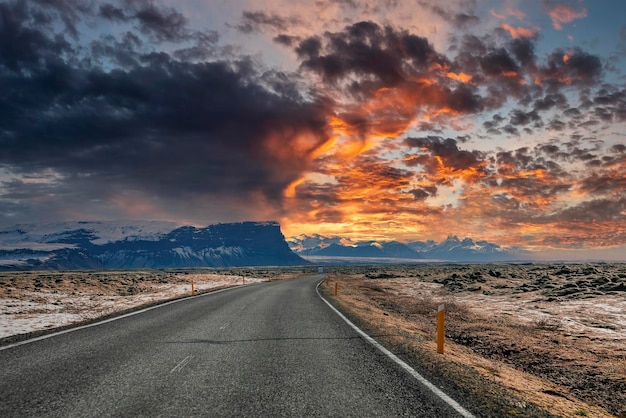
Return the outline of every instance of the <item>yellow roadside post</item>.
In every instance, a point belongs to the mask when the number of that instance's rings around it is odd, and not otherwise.
[[[437,352],[443,355],[444,351],[444,347],[445,327],[445,307],[442,303],[438,308],[437,323]]]
[[[192,278],[191,283],[191,294],[194,295],[194,281]]]
[[[330,276],[328,273],[325,280],[325,285],[327,285],[328,287]]]

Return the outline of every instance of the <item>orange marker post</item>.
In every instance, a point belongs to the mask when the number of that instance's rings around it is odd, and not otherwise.
[[[192,278],[191,283],[191,293],[193,296],[195,292],[194,285],[194,281]]]
[[[437,352],[443,355],[444,351],[444,347],[445,327],[445,307],[443,304],[438,306],[437,325]]]

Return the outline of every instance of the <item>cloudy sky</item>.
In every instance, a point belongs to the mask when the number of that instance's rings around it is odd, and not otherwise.
[[[615,254],[626,250],[626,20],[626,3],[621,1],[353,0],[185,0],[0,0],[0,226],[64,220],[159,219],[197,225],[246,220],[280,220],[285,236],[316,233],[360,239],[439,240],[450,234],[539,250],[562,249],[606,250]]]

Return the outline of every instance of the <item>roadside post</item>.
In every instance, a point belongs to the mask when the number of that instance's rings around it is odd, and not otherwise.
[[[445,327],[445,305],[441,304],[438,308],[437,321],[437,352],[443,355],[444,351],[444,347]]]
[[[194,290],[195,292],[194,285],[194,281],[192,277],[191,282],[191,295],[194,295]]]

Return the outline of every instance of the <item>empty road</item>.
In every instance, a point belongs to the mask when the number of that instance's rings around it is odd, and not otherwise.
[[[197,416],[268,417],[288,416],[385,417],[409,416],[420,417],[459,417],[458,413],[358,334],[319,298],[314,287],[323,277],[322,275],[276,282],[254,284],[191,298],[99,325],[0,350],[0,417],[58,416],[63,417]]]

